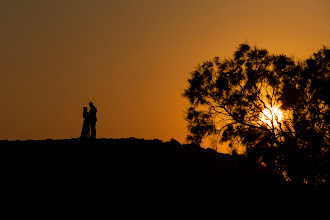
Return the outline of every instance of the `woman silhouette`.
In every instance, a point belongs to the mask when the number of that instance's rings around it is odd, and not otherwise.
[[[87,110],[87,107],[84,107],[83,110],[83,116],[84,120],[82,129],[80,138],[89,138],[90,136],[90,129],[89,114]]]

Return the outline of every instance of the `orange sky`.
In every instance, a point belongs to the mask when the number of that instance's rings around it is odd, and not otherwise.
[[[114,1],[106,0],[12,0],[0,2],[0,57],[0,96],[1,100],[0,117],[0,139],[57,139],[79,137],[82,125],[82,108],[92,101],[98,109],[97,136],[109,138],[131,137],[168,140],[174,138],[183,143],[186,133],[186,125],[183,112],[186,107],[186,102],[181,96],[190,72],[200,63],[215,56],[222,58],[231,56],[239,43],[246,42],[266,48],[271,51],[305,58],[323,45],[330,46],[330,0],[324,0],[252,0],[248,1],[222,0],[118,0]]]

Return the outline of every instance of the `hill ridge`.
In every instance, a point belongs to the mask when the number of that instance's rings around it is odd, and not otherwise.
[[[219,153],[211,149],[205,149],[193,144],[181,144],[173,139],[167,143],[157,139],[149,140],[134,138],[123,138],[121,139],[95,139],[37,140],[15,141],[0,141],[2,155],[8,166],[7,173],[8,186],[14,192],[19,194],[32,192],[36,194],[53,193],[106,193],[124,198],[154,197],[159,198],[185,198],[193,193],[194,197],[210,194],[223,193],[229,189],[237,191],[280,189],[284,182],[280,177],[269,172],[263,167],[249,161],[245,158]],[[218,189],[226,189],[224,192]]]

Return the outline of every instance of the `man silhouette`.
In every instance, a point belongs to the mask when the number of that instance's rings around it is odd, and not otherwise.
[[[92,138],[96,138],[96,130],[95,128],[97,119],[96,114],[97,110],[95,106],[94,106],[92,102],[89,102],[90,109],[89,114],[89,119],[91,131],[91,136]]]

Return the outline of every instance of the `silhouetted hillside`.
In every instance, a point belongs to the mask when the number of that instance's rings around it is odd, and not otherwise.
[[[176,141],[164,142],[157,140],[143,140],[130,138],[128,139],[108,139],[86,140],[77,139],[65,140],[15,141],[0,141],[1,150],[2,170],[2,200],[9,204],[16,204],[12,207],[36,207],[40,205],[48,207],[50,203],[57,205],[65,202],[70,205],[73,197],[73,205],[80,201],[84,204],[91,204],[96,202],[102,205],[104,201],[120,203],[126,208],[129,201],[133,208],[142,201],[147,201],[157,205],[156,201],[165,201],[169,204],[203,203],[207,204],[213,201],[221,201],[229,204],[233,203],[258,199],[261,203],[264,199],[275,201],[283,195],[287,195],[291,198],[304,198],[307,193],[301,193],[305,186],[289,185],[285,183],[283,179],[269,172],[263,167],[250,162],[243,158],[218,153],[210,149],[203,149],[195,145],[182,145]],[[329,194],[321,193],[322,198]],[[88,199],[91,195],[95,199]]]
[[[196,198],[235,192],[271,190],[282,188],[283,181],[280,177],[266,172],[265,168],[249,162],[245,159],[224,154],[220,154],[210,149],[203,149],[195,145],[182,145],[178,142],[173,140],[165,143],[159,140],[145,140],[130,138],[128,139],[108,139],[86,140],[77,139],[63,140],[17,141],[1,141],[2,160],[5,161],[6,167],[5,181],[10,194],[18,196],[25,195],[49,195],[61,193],[106,193],[107,195],[134,199],[148,197],[164,199],[175,198]]]
[[[313,192],[301,186],[286,184],[280,177],[267,172],[265,168],[250,162],[243,158],[218,153],[209,149],[203,149],[195,145],[182,145],[176,141],[172,141],[164,143],[159,140],[143,140],[130,138],[128,139],[108,139],[86,140],[76,139],[64,140],[16,141],[0,141],[1,157],[3,164],[1,176],[2,183],[1,197],[4,204],[3,209],[12,215],[40,215],[46,217],[57,215],[68,216],[68,212],[75,216],[81,216],[85,218],[86,212],[93,218],[100,212],[111,216],[122,215],[134,217],[140,212],[144,216],[148,213],[154,217],[162,216],[167,213],[171,218],[179,211],[185,215],[195,215],[199,210],[201,205],[214,208],[218,212],[234,213],[239,210],[242,215],[251,210],[264,210],[268,208],[274,213],[272,204],[279,203],[287,207],[296,206],[297,202],[313,204],[317,201],[326,201],[328,194],[320,193],[321,199],[309,198],[305,192]]]

